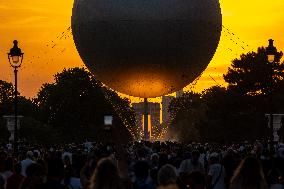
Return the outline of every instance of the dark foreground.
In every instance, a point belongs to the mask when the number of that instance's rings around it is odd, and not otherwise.
[[[279,189],[283,188],[284,160],[284,144],[269,144],[259,142],[227,145],[211,144],[185,144],[169,142],[162,143],[158,142],[153,143],[147,142],[137,142],[126,145],[112,144],[102,144],[87,142],[83,144],[76,144],[43,146],[32,144],[21,144],[17,155],[13,154],[10,145],[3,144],[0,153],[0,189],[53,189],[68,188],[77,189],[81,188],[86,189],[148,189],[162,188],[185,189],[224,189],[228,188],[237,189],[245,188],[254,189],[261,189],[266,188]]]

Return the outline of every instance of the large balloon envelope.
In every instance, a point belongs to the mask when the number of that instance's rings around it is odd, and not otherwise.
[[[72,22],[72,28],[74,39],[77,49],[82,59],[88,68],[99,80],[113,89],[119,92],[133,96],[147,98],[160,96],[180,90],[191,82],[204,71],[212,58],[215,52],[219,42],[222,28],[222,18],[219,0],[75,0],[73,9]]]

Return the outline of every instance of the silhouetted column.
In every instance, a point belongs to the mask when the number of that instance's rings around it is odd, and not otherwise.
[[[148,125],[148,113],[149,115],[148,110],[148,103],[147,98],[144,98],[144,138],[146,141],[149,140],[149,136]]]

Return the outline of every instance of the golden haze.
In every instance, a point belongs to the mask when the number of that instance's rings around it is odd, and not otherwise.
[[[43,1],[35,0],[0,0],[0,79],[13,82],[14,78],[12,68],[8,65],[7,53],[11,47],[13,39],[18,39],[20,48],[24,51],[25,55],[23,65],[19,72],[19,90],[22,95],[29,97],[34,97],[43,83],[52,82],[54,74],[63,70],[63,68],[82,67],[83,64],[76,50],[72,37],[66,30],[70,25],[73,0],[47,0]],[[268,38],[273,38],[278,49],[281,50],[284,46],[284,27],[282,24],[284,21],[284,0],[278,0],[269,1],[265,0],[240,0],[236,1],[230,0],[221,0],[223,19],[224,26],[220,43],[215,56],[202,76],[194,87],[194,90],[201,91],[217,83],[223,85],[222,75],[226,72],[231,60],[238,57],[242,53],[254,50],[259,46],[266,46]]]

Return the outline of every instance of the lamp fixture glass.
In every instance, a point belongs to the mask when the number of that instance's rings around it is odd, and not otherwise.
[[[18,41],[16,40],[13,41],[14,45],[12,49],[11,47],[9,54],[8,52],[8,59],[12,67],[16,68],[21,66],[21,65],[23,58],[24,52],[23,54],[21,50],[18,46]]]
[[[271,55],[273,54],[269,55],[268,53],[267,58],[269,63],[273,63],[275,59],[275,55]]]
[[[269,44],[267,48],[266,46],[266,50],[267,60],[269,63],[273,63],[275,60],[275,58],[277,51],[276,47],[273,45],[274,40],[270,39],[269,40]]]

